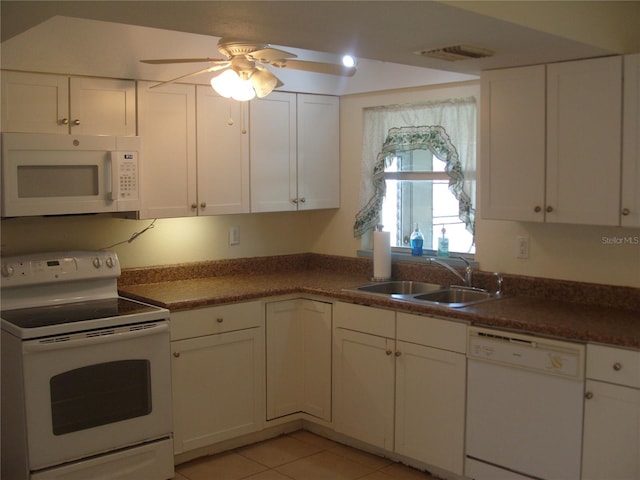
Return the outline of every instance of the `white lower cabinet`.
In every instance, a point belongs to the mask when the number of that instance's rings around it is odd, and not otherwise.
[[[586,392],[585,396],[582,480],[640,480],[640,352],[588,344],[587,349]]]
[[[343,303],[335,303],[334,309],[334,426],[338,432],[375,446],[460,475],[463,469],[466,368],[466,324],[458,322]]]
[[[267,421],[297,413],[305,413],[324,421],[331,422],[331,347],[332,303],[300,298],[266,303],[266,365],[267,387]]]
[[[466,324],[429,317],[397,313],[396,373],[395,451],[400,454],[460,475],[463,471],[464,451],[466,372]]]
[[[395,362],[393,354],[394,339],[350,330],[340,327],[334,330],[334,425],[336,431],[369,444],[393,452],[393,433]],[[336,304],[336,315],[343,314],[339,308],[342,304]],[[393,312],[383,312],[391,315],[390,322],[394,323]]]
[[[174,450],[176,454],[185,452],[262,429],[264,424],[264,393],[265,389],[264,358],[264,318],[262,302],[250,302],[171,313],[172,384],[174,428]]]

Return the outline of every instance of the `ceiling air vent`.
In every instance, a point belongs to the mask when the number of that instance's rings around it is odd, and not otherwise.
[[[465,45],[456,45],[447,47],[429,50],[424,50],[413,52],[416,54],[427,57],[448,61],[457,61],[462,60],[483,58],[492,56],[495,52],[483,48]]]

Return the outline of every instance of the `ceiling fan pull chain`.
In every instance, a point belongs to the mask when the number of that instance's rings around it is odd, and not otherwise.
[[[234,124],[234,121],[232,117],[232,102],[230,98],[229,101],[229,117],[227,123],[230,127],[231,126]]]
[[[242,134],[246,134],[247,132],[245,121],[244,109],[241,105],[240,109],[241,123],[242,126],[241,131]]]

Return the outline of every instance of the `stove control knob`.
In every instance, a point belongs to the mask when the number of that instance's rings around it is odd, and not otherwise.
[[[12,265],[6,264],[2,264],[0,271],[2,277],[9,277],[13,275],[14,273],[14,268]]]
[[[107,257],[105,262],[106,266],[110,269],[114,267],[114,261],[112,257]]]
[[[95,257],[92,262],[94,267],[97,269],[101,268],[102,264],[102,260],[98,257]]]

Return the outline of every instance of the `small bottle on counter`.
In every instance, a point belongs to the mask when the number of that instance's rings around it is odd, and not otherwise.
[[[446,230],[443,224],[441,231],[442,235],[438,240],[438,244],[437,255],[439,257],[449,257],[449,240],[446,236]]]
[[[415,229],[410,238],[411,252],[411,256],[423,256],[423,251],[424,237],[419,228],[417,223]]]

